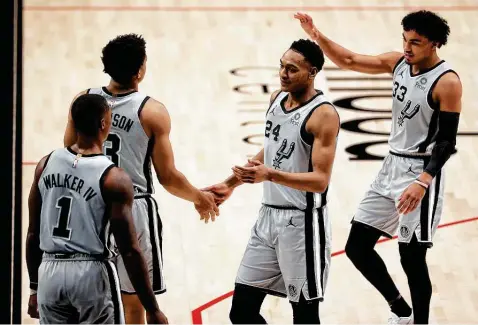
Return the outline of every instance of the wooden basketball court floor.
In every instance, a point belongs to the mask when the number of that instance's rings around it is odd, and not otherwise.
[[[431,318],[436,323],[478,323],[478,264],[475,253],[478,242],[477,201],[478,181],[478,114],[476,97],[478,64],[478,28],[476,22],[478,7],[476,1],[454,1],[443,5],[437,0],[383,2],[360,0],[341,1],[247,0],[181,1],[123,0],[84,1],[78,0],[26,0],[24,16],[24,234],[28,223],[27,198],[36,162],[44,155],[61,145],[70,101],[80,90],[107,84],[108,78],[102,71],[101,50],[108,40],[119,34],[133,32],[142,34],[147,41],[148,71],[141,90],[163,102],[169,110],[172,120],[171,138],[178,168],[197,186],[202,187],[221,181],[229,175],[234,164],[243,164],[246,158],[260,150],[264,113],[270,93],[280,84],[277,76],[279,60],[292,41],[306,37],[292,15],[299,10],[310,13],[319,28],[328,36],[354,51],[371,54],[401,49],[401,18],[408,11],[423,5],[442,14],[452,27],[449,44],[440,50],[440,55],[452,63],[463,82],[463,108],[457,145],[458,151],[447,164],[446,200],[440,228],[428,258],[433,287]],[[342,123],[329,196],[334,252],[326,299],[321,305],[322,323],[385,323],[388,316],[388,308],[382,298],[358,272],[343,253],[351,218],[365,191],[379,170],[381,161],[373,158],[387,153],[386,141],[390,126],[391,83],[388,75],[369,76],[338,70],[329,60],[316,83],[336,104]],[[172,323],[229,323],[228,314],[235,275],[260,205],[262,190],[261,185],[245,185],[237,189],[230,200],[221,207],[221,215],[215,223],[201,224],[192,205],[167,194],[156,181],[156,193],[164,226],[163,252],[168,291],[157,299]],[[400,265],[396,240],[381,242],[377,248],[403,295],[410,301],[406,279]],[[286,300],[268,296],[263,306],[263,314],[270,323],[291,323],[291,308]],[[35,323],[27,316],[28,278],[25,265],[23,287],[23,319],[25,323]]]

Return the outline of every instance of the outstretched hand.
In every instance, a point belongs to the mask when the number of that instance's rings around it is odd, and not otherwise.
[[[313,19],[308,15],[307,14],[296,12],[298,13],[294,14],[294,18],[298,19],[300,21],[302,29],[310,36],[312,37],[313,36],[313,32],[315,27],[313,23]]]
[[[249,164],[254,165],[249,167],[241,166],[234,166],[232,169],[236,178],[245,183],[259,183],[265,181],[269,179],[269,168],[267,167],[261,162],[257,160],[248,160]]]
[[[200,191],[198,202],[195,202],[195,207],[201,217],[200,220],[204,220],[207,225],[210,218],[214,223],[216,216],[219,216],[219,210],[215,202],[214,195],[211,193],[203,191]]]
[[[215,184],[202,189],[202,191],[206,191],[210,193],[214,196],[214,201],[216,204],[218,206],[228,199],[231,195],[233,191],[233,188],[229,187],[226,183],[222,182],[221,183]]]

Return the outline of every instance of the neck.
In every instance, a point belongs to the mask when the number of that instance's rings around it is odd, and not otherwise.
[[[112,79],[111,79],[109,84],[106,88],[112,93],[114,94],[118,94],[127,93],[133,91],[138,91],[138,83],[133,82],[132,84],[128,85],[122,85]]]
[[[438,56],[437,53],[435,53],[429,57],[421,62],[412,66],[412,72],[415,74],[421,72],[421,71],[429,69],[436,65],[441,60]]]
[[[309,87],[301,91],[294,92],[290,92],[285,104],[286,109],[292,109],[301,105],[308,101],[314,96],[318,93],[317,92],[314,88],[315,87]]]
[[[71,146],[72,150],[73,150],[78,153],[85,154],[101,154],[103,153],[102,146],[102,142],[99,138],[95,137],[90,137],[78,134],[77,140],[75,144]]]

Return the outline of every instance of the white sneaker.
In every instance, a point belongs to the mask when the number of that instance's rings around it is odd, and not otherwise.
[[[398,317],[395,313],[391,312],[391,316],[389,317],[388,322],[389,325],[398,324],[413,324],[413,314],[408,317]]]

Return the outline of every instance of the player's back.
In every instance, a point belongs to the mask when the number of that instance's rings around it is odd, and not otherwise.
[[[104,144],[104,153],[119,167],[125,170],[127,174],[131,177],[136,192],[148,193],[152,194],[154,191],[152,180],[151,165],[152,142],[145,132],[141,124],[140,115],[143,108],[149,97],[136,91],[115,95],[109,92],[105,87],[100,88],[92,88],[87,91],[90,93],[98,94],[106,98],[112,109],[112,123],[110,133]]]
[[[106,172],[115,165],[105,156],[101,154],[95,155],[84,155],[75,162],[77,154],[69,148],[62,148],[52,152],[46,161],[45,166],[40,178],[38,185],[42,200],[40,228],[40,249],[47,253],[78,253],[92,255],[101,255],[105,257],[111,256],[107,238],[109,223],[106,216],[106,206],[102,193],[102,183]]]

